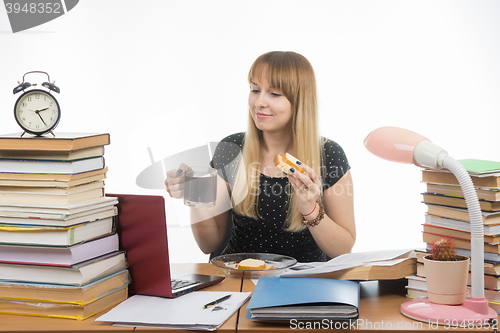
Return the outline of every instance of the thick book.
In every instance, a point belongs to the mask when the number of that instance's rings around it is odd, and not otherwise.
[[[85,148],[85,149],[70,151],[41,151],[1,150],[0,148],[0,159],[27,160],[42,160],[65,161],[70,161],[89,158],[103,156],[104,154],[104,146],[96,146],[98,147]]]
[[[33,192],[0,192],[0,201],[5,202],[9,204],[19,202],[30,203],[59,204],[70,204],[104,197],[104,188],[102,187],[85,191],[68,194],[41,193]]]
[[[466,202],[464,198],[445,195],[434,194],[428,193],[423,193],[423,203],[429,204],[433,204],[447,206],[461,208],[467,208]],[[490,201],[480,200],[479,202],[481,211],[500,211],[500,201]]]
[[[48,246],[68,246],[76,244],[105,235],[112,233],[115,229],[115,225],[113,217],[107,217],[99,220],[67,227],[39,226],[17,225],[0,225],[0,243],[5,244],[39,245]]]
[[[0,216],[18,217],[39,219],[58,219],[62,220],[71,218],[76,214],[88,215],[93,210],[108,208],[112,206],[117,205],[118,201],[116,197],[109,197],[101,197],[91,200],[68,204],[54,204],[26,202],[0,202]],[[29,223],[33,225],[37,223]]]
[[[323,278],[327,278],[341,280],[353,280],[357,281],[380,280],[390,280],[399,279],[412,274],[416,273],[416,258],[401,258],[391,260],[376,262],[372,262],[362,266],[351,268],[320,274],[305,275],[308,277]]]
[[[0,192],[7,193],[22,194],[26,193],[31,194],[41,193],[39,194],[53,194],[66,195],[78,193],[88,191],[94,189],[100,188],[104,188],[104,180],[99,180],[101,181],[96,181],[69,187],[45,187],[33,186],[29,187],[9,186],[0,186]]]
[[[429,193],[446,195],[459,197],[464,198],[464,196],[461,187],[457,185],[452,185],[434,184],[428,183],[426,192]],[[483,187],[479,188],[476,188],[477,195],[479,200],[494,201],[500,201],[500,188],[490,188]]]
[[[426,169],[422,171],[422,182],[438,184],[459,185],[457,178],[451,172],[442,170]],[[488,176],[484,176],[470,175],[474,186],[479,187],[485,187],[500,188],[500,173]]]
[[[403,278],[413,270],[412,265],[415,257],[414,250],[402,249],[396,250],[386,250],[346,253],[338,256],[326,262],[321,262],[299,263],[286,270],[279,276],[284,277],[317,277],[337,279],[341,276],[356,276],[360,280],[396,279]]]
[[[471,232],[471,227],[470,222],[442,217],[426,214],[425,217],[425,223],[430,224],[436,226],[451,228],[463,231]],[[500,234],[500,225],[483,225],[483,231],[485,235],[491,235]]]
[[[92,158],[70,161],[31,160],[10,160],[0,159],[0,172],[7,173],[27,173],[31,174],[35,173],[46,174],[75,174],[104,169],[105,166],[104,157],[94,157]]]
[[[443,237],[452,239],[455,246],[462,249],[466,249],[471,250],[471,240],[463,238],[453,237],[442,234],[429,233],[424,231],[423,234],[423,240],[425,243],[432,244],[436,240],[442,239]],[[484,243],[484,252],[492,253],[496,254],[500,254],[500,244],[494,244]]]
[[[0,211],[0,225],[12,225],[16,226],[23,225],[58,226],[73,226],[75,225],[98,220],[117,215],[117,208],[113,206],[105,206],[85,211],[79,213],[69,214],[53,214],[26,212]]]
[[[80,286],[47,284],[26,282],[0,281],[0,299],[20,299],[34,301],[74,303],[88,303],[100,296],[107,294],[112,291],[128,285],[130,281],[130,277],[127,270],[122,270],[108,275],[84,285]]]
[[[15,150],[38,151],[70,151],[111,144],[110,143],[110,135],[107,133],[68,133],[58,132],[55,137],[45,136],[33,136],[26,133],[22,138],[20,133],[0,135],[0,144],[1,150]]]
[[[353,281],[346,281],[316,278],[287,278],[264,276],[259,279],[247,307],[249,311],[247,316],[254,320],[282,320],[301,319],[305,320],[318,319],[350,320],[359,318],[359,308],[360,291],[358,283]]]
[[[0,244],[0,262],[9,263],[31,264],[61,266],[70,266],[119,250],[119,242],[117,233],[70,246],[38,246],[20,245]]]
[[[427,233],[441,235],[446,236],[452,238],[456,238],[470,240],[471,238],[471,234],[469,231],[465,231],[457,229],[439,226],[437,226],[430,224],[423,224],[423,231]],[[500,234],[491,234],[493,235],[484,234],[484,242],[492,244],[500,244]]]
[[[66,303],[47,302],[20,300],[16,299],[11,300],[5,299],[0,299],[0,313],[37,316],[83,320],[112,307],[127,299],[128,291],[126,286],[119,289],[98,297],[98,298],[86,304]]]
[[[80,286],[105,276],[127,268],[125,253],[120,251],[99,257],[68,267],[41,265],[0,263],[0,280],[6,281],[31,282],[53,284],[75,285]]]
[[[467,209],[463,208],[451,207],[431,204],[427,204],[427,213],[431,215],[438,216],[465,221],[470,221],[469,213]],[[487,212],[481,211],[484,226],[485,225],[493,225],[500,224],[500,212]]]
[[[25,173],[0,173],[0,183],[5,183],[8,187],[9,182],[22,182],[19,184],[26,184],[30,182],[34,184],[38,184],[44,182],[55,183],[56,185],[60,183],[66,183],[71,184],[76,183],[82,179],[101,175],[100,179],[104,179],[108,170],[107,166],[102,169],[86,172],[75,174],[64,174]],[[63,184],[68,187],[73,185],[69,185]],[[50,185],[51,188],[54,185]]]

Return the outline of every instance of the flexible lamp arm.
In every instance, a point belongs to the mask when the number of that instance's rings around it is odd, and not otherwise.
[[[480,298],[484,297],[484,233],[483,220],[477,193],[470,176],[462,164],[451,157],[448,156],[443,159],[443,167],[447,169],[453,173],[457,179],[462,189],[466,202],[470,219],[471,237],[471,298]]]
[[[379,157],[391,161],[412,164],[419,166],[437,169],[445,168],[452,172],[457,179],[462,188],[467,205],[470,219],[471,233],[471,294],[472,298],[484,298],[484,231],[482,215],[476,191],[469,174],[463,166],[457,161],[449,156],[446,151],[421,135],[405,129],[394,127],[381,127],[371,132],[364,141],[365,146],[370,152]]]

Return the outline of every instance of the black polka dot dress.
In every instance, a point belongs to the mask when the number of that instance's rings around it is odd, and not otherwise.
[[[325,261],[327,258],[317,245],[310,232],[307,228],[299,232],[288,232],[283,229],[286,218],[291,187],[286,177],[270,177],[260,173],[258,211],[261,218],[255,219],[233,213],[233,228],[231,232],[231,236],[223,254],[236,253],[272,253],[286,255],[293,257],[300,262]],[[241,149],[244,143],[244,133],[236,133],[225,138],[218,144],[211,162],[211,166],[217,169],[219,174],[232,188],[236,177]],[[336,142],[326,139],[324,144],[325,156],[325,164],[322,168],[321,175],[324,190],[336,183],[350,168],[348,161],[342,148]]]

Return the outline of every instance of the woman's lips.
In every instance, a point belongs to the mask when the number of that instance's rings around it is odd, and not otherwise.
[[[270,115],[262,113],[256,113],[257,118],[259,119],[263,119],[268,118],[273,116],[271,115]]]

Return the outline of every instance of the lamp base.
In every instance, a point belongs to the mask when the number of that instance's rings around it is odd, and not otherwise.
[[[498,316],[497,312],[488,306],[487,300],[483,298],[469,299],[465,300],[464,304],[458,305],[447,305],[432,303],[426,298],[419,298],[402,303],[400,309],[402,314],[412,319],[429,323],[454,326],[473,324],[487,323],[492,319],[497,320]]]

